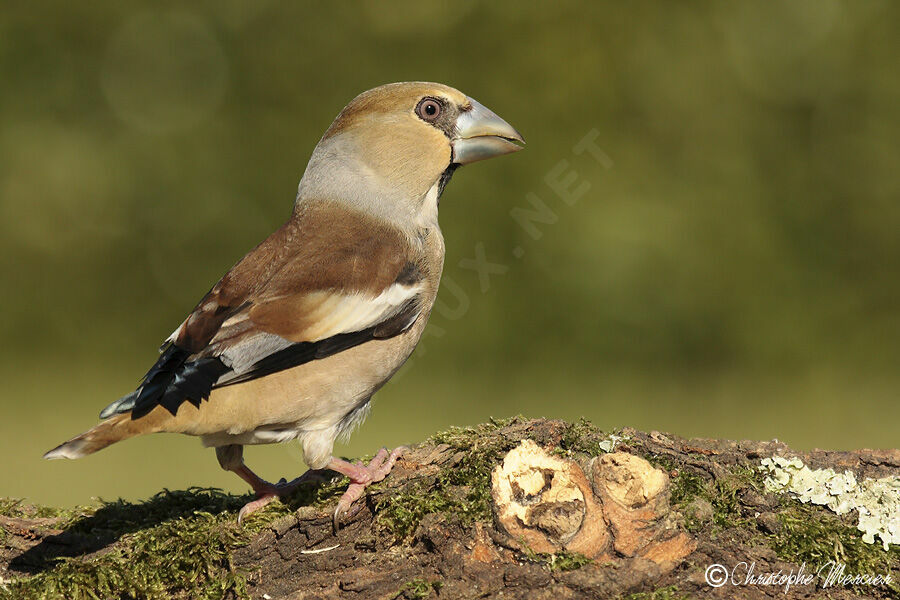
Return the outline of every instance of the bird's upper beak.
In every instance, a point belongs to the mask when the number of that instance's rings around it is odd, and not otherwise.
[[[471,109],[461,113],[457,119],[456,126],[457,134],[451,142],[453,153],[452,162],[456,164],[466,164],[493,157],[518,151],[522,149],[524,144],[524,139],[513,127],[493,112],[473,99],[469,98]]]

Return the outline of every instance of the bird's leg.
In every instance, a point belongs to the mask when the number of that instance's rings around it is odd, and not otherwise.
[[[280,495],[279,485],[286,481],[283,479],[277,484],[273,484],[259,477],[251,470],[242,463],[234,472],[250,485],[257,497],[243,506],[240,510],[238,516],[238,524],[242,523],[243,519],[277,499]]]
[[[258,497],[243,506],[239,512],[238,519],[239,524],[249,515],[272,502],[273,500],[289,496],[302,484],[318,480],[324,480],[323,470],[308,470],[300,476],[289,482],[283,478],[274,484],[262,479],[246,466],[242,464],[239,468],[233,471],[250,485]]]
[[[322,470],[309,470],[299,477],[289,482],[283,478],[278,482],[274,484],[261,478],[244,464],[242,456],[242,445],[229,445],[216,448],[217,457],[223,469],[231,471],[235,473],[251,486],[256,498],[243,506],[239,512],[238,519],[239,524],[249,515],[267,505],[276,499],[289,495],[300,485],[311,480],[322,479]]]
[[[387,448],[381,448],[367,466],[360,463],[352,463],[335,457],[331,458],[326,468],[347,476],[350,480],[350,485],[340,499],[333,516],[333,523],[335,531],[338,529],[340,517],[345,513],[352,517],[358,509],[352,513],[348,512],[354,502],[362,496],[367,485],[383,480],[391,471],[397,459],[407,448],[399,447],[388,453]]]
[[[216,448],[217,457],[223,469],[234,472],[251,486],[256,498],[243,506],[239,512],[238,522],[277,499],[289,495],[300,485],[312,480],[323,479],[323,471],[329,470],[337,472],[350,478],[350,485],[340,499],[333,517],[333,523],[336,531],[341,516],[348,512],[354,502],[362,496],[367,485],[383,480],[391,471],[397,459],[407,448],[399,447],[389,453],[386,448],[381,448],[368,465],[353,463],[337,458],[332,457],[324,469],[311,469],[289,483],[283,478],[274,484],[261,478],[244,464],[242,456],[243,447],[239,445],[229,445]]]

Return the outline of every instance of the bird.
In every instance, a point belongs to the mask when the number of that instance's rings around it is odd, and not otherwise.
[[[427,82],[402,82],[383,85],[358,94],[335,118],[313,150],[299,185],[290,218],[248,253],[217,282],[159,348],[159,357],[135,390],[103,408],[98,425],[46,452],[44,459],[78,459],[122,440],[149,433],[172,432],[199,437],[205,447],[214,447],[219,465],[247,482],[256,496],[239,510],[239,521],[276,499],[285,497],[310,477],[331,470],[347,477],[350,481],[333,514],[335,528],[371,482],[384,480],[405,448],[381,449],[368,464],[350,462],[333,455],[334,442],[348,437],[367,417],[373,396],[409,358],[422,334],[437,296],[446,247],[438,221],[439,200],[452,175],[462,165],[522,150],[525,141],[516,129],[476,100],[449,86]],[[267,482],[247,467],[243,459],[244,445],[278,443],[298,439],[308,471],[292,481]]]

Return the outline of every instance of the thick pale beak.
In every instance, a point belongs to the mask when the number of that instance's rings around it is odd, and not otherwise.
[[[490,110],[473,99],[469,98],[471,109],[460,114],[456,123],[457,134],[451,143],[453,151],[452,162],[456,164],[466,164],[489,158],[514,152],[523,149],[524,139],[512,126]]]

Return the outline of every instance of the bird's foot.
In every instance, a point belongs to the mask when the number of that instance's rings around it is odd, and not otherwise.
[[[308,470],[302,475],[289,482],[283,478],[274,484],[260,478],[244,467],[253,477],[245,477],[244,474],[239,473],[253,488],[256,498],[243,506],[238,513],[238,524],[241,524],[246,517],[271,503],[272,501],[289,496],[301,485],[308,482],[324,479],[322,470]]]
[[[240,510],[238,514],[238,524],[241,525],[244,519],[253,513],[264,507],[280,497],[277,493],[265,493],[267,494],[257,495],[257,498],[245,504]]]
[[[338,472],[350,478],[350,485],[340,499],[333,515],[333,521],[334,531],[338,530],[341,517],[345,515],[349,518],[355,515],[361,507],[350,510],[354,502],[361,498],[367,485],[383,480],[390,472],[399,457],[406,449],[405,447],[397,447],[390,454],[386,448],[381,448],[367,466],[360,463],[353,463],[332,457],[327,468]]]

